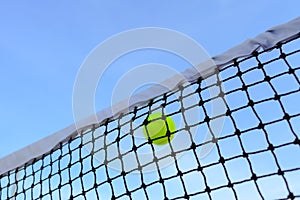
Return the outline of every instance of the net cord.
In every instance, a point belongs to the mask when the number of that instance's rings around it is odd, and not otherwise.
[[[60,144],[68,141],[70,137],[74,137],[80,132],[92,127],[96,124],[103,122],[107,119],[115,119],[126,110],[130,110],[136,106],[142,106],[151,99],[170,91],[161,87],[154,86],[139,93],[132,97],[129,109],[127,105],[128,100],[125,100],[115,105],[113,109],[111,107],[100,111],[96,114],[96,118],[92,116],[77,123],[69,126],[61,130],[13,153],[0,159],[0,175],[4,175],[15,168],[22,167],[25,163],[29,164],[33,162],[34,158],[38,158],[52,150],[59,148]],[[289,22],[272,28],[252,39],[249,39],[237,46],[232,48],[220,55],[214,57],[208,61],[186,70],[181,74],[176,75],[164,81],[164,85],[168,84],[169,88],[175,88],[187,81],[193,82],[200,77],[204,78],[214,72],[216,68],[220,69],[230,63],[239,58],[250,57],[252,53],[260,49],[267,50],[273,47],[278,43],[287,41],[297,37],[300,33],[300,17],[299,17]]]

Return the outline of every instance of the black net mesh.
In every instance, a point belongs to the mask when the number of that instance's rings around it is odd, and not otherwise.
[[[48,153],[18,168],[0,176],[0,199],[293,199],[300,198],[300,91],[300,41],[298,38],[277,45],[267,51],[259,51],[246,58],[238,59],[204,79],[200,78],[193,83],[182,85],[176,90],[151,100],[145,106],[137,107],[129,113],[125,113],[114,120],[109,119],[70,139]],[[148,125],[156,120],[165,122],[169,116],[175,122],[176,129],[170,131],[170,123],[164,123],[167,130],[161,138],[146,137],[145,132],[149,137]],[[161,113],[160,117],[151,121],[148,117],[152,113]],[[165,137],[168,141],[163,145],[158,145],[155,141]]]

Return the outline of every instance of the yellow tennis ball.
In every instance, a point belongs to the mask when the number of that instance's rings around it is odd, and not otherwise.
[[[149,123],[145,126],[143,128],[143,132],[145,137],[152,140],[153,144],[160,145],[164,145],[168,143],[169,142],[167,134],[167,127],[169,130],[169,132],[172,133],[176,131],[176,127],[174,122],[172,118],[170,116],[166,116],[165,119],[166,120],[162,119],[162,113],[158,112],[152,114],[150,114],[147,119]],[[170,141],[174,138],[174,134],[169,135]],[[159,139],[154,139],[156,138],[161,138]]]

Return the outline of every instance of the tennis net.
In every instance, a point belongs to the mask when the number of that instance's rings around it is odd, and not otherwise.
[[[31,159],[22,165],[4,172],[0,176],[0,199],[293,199],[300,198],[300,92],[300,34],[296,33],[263,50],[258,49],[245,56],[238,55],[233,59],[220,66],[205,78],[199,77],[191,82],[182,84],[176,89],[150,100],[142,106],[138,106],[127,113],[122,113],[116,119],[110,118],[81,130],[79,134],[72,134],[49,151]],[[175,131],[167,131],[164,137],[146,139],[143,135],[143,128],[149,124],[148,116],[153,113],[163,113],[158,120],[165,121],[166,117],[171,117],[177,126]],[[170,141],[164,145],[156,145],[154,141],[166,137]],[[223,107],[216,112],[211,108],[215,105]],[[221,129],[213,128],[221,121]],[[168,130],[169,125],[165,123]],[[170,140],[172,134],[174,139]]]

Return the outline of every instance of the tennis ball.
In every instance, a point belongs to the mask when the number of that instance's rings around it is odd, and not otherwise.
[[[166,137],[167,131],[167,127],[169,130],[169,132],[172,133],[176,131],[176,127],[174,122],[172,118],[170,116],[166,116],[165,119],[166,120],[162,119],[162,113],[158,112],[152,114],[150,114],[147,119],[149,123],[145,126],[143,128],[143,132],[145,137],[149,139],[150,138],[154,144],[159,145],[164,145],[168,143],[169,142],[168,137],[167,135]],[[169,136],[170,140],[170,141],[174,138],[174,134],[173,134]],[[154,140],[155,138],[159,138],[160,137],[162,138]]]

